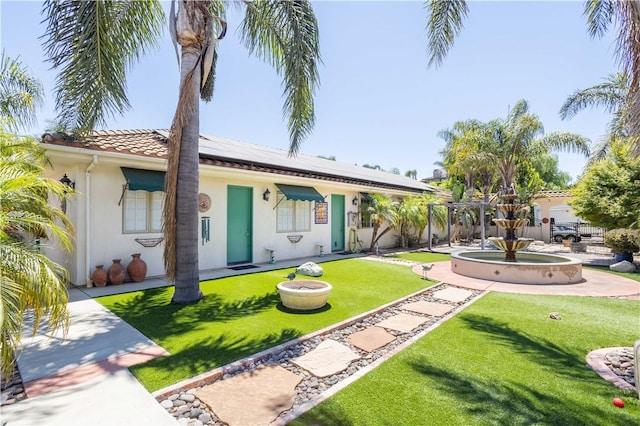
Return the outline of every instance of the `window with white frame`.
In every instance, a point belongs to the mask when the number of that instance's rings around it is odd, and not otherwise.
[[[371,214],[372,215],[371,209],[373,206],[373,202],[369,197],[365,198],[364,197],[360,199],[359,210],[360,215],[359,228],[372,228]]]
[[[158,191],[151,192],[143,190],[139,190],[135,191],[127,190],[124,197],[123,222],[123,233],[141,233],[162,232],[162,212],[164,197],[164,192]]]
[[[277,232],[297,232],[310,231],[311,223],[311,207],[312,203],[310,201],[284,200],[278,204],[276,215],[277,225]],[[278,200],[285,196],[281,192],[277,192]]]

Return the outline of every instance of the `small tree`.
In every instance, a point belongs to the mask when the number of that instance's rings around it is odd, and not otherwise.
[[[396,202],[387,196],[380,194],[371,194],[372,202],[369,208],[370,216],[373,228],[371,243],[369,249],[372,250],[380,239],[384,235],[396,227],[397,221]],[[380,229],[385,222],[388,223],[387,227],[380,233]]]
[[[595,163],[589,168],[573,190],[573,197],[571,205],[576,215],[589,221],[595,226],[603,227],[607,229],[626,228],[640,228],[640,158],[633,159],[629,154],[632,148],[630,144],[618,143],[613,146],[607,158]]]

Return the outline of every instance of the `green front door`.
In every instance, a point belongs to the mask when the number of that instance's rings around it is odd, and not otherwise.
[[[228,186],[227,193],[227,264],[231,264],[248,263],[252,262],[252,210],[253,188],[249,187],[233,186]]]
[[[331,252],[344,251],[345,245],[345,199],[344,195],[340,195],[332,194],[331,197]]]

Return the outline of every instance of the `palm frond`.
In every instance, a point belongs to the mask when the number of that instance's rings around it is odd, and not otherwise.
[[[130,107],[126,92],[126,72],[147,50],[155,45],[162,31],[164,13],[159,1],[60,1],[50,0],[44,3],[43,12],[47,26],[43,39],[44,51],[53,68],[58,70],[56,85],[56,107],[59,112],[58,120],[69,128],[87,131],[104,124],[108,117],[124,112]]]
[[[283,76],[283,93],[285,100],[282,113],[288,117],[288,126],[290,138],[289,155],[296,155],[302,142],[308,135],[313,127],[315,120],[313,97],[315,89],[319,82],[317,64],[321,61],[319,50],[317,21],[309,1],[246,1],[246,14],[241,28],[243,41],[250,52],[274,66],[279,74]]]
[[[48,242],[68,250],[72,247],[72,226],[66,215],[49,200],[51,196],[61,198],[65,197],[67,188],[58,181],[42,176],[47,162],[44,151],[36,139],[8,134],[0,127],[0,320],[1,324],[0,345],[1,368],[6,375],[14,368],[13,354],[18,346],[22,331],[23,318],[27,310],[34,318],[33,333],[43,324],[50,333],[61,327],[65,330],[68,325],[67,300],[68,272],[60,265],[50,260],[40,249]],[[49,240],[38,240],[45,237]]]
[[[431,0],[425,2],[424,6],[428,11],[428,16],[427,25],[429,66],[435,65],[438,66],[442,63],[452,45],[453,46],[455,37],[458,35],[463,27],[463,21],[466,17],[468,12],[468,6],[466,0]]]
[[[590,140],[587,138],[578,134],[567,132],[555,132],[543,136],[537,141],[549,149],[568,151],[581,154],[587,157],[590,155]]]
[[[0,57],[0,116],[4,119],[6,124],[10,124],[13,131],[21,128],[25,129],[36,123],[36,109],[43,103],[44,97],[44,90],[41,82],[30,74],[28,70],[18,59],[14,59],[6,55],[3,51]]]
[[[610,0],[587,0],[585,3],[585,8],[583,14],[587,20],[588,33],[593,37],[602,37],[607,31],[613,19],[614,13],[614,1]]]
[[[609,113],[614,113],[622,108],[625,102],[629,87],[629,80],[625,73],[617,73],[609,76],[605,82],[585,89],[575,91],[565,102],[562,106],[559,113],[563,120],[571,118],[581,111],[588,108],[598,107],[602,108]]]

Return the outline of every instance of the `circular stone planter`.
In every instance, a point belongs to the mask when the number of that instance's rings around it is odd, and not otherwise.
[[[279,283],[277,287],[282,303],[285,307],[296,310],[311,310],[323,307],[326,303],[332,288],[330,284],[323,281],[313,280],[296,280],[292,281],[287,281]]]

